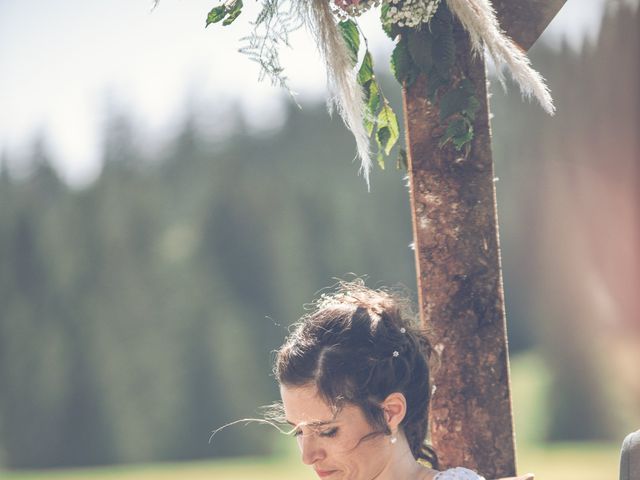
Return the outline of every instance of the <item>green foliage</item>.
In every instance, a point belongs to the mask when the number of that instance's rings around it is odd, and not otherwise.
[[[381,169],[385,168],[385,156],[389,156],[393,146],[397,143],[399,136],[399,127],[397,118],[389,102],[384,96],[375,76],[372,56],[367,47],[357,74],[357,80],[363,90],[366,109],[366,114],[364,120],[364,126],[369,136],[375,133],[376,143],[378,147],[377,162]],[[353,23],[340,22],[345,24],[342,28],[344,38],[352,53],[357,51],[359,47],[359,38],[357,26]]]
[[[473,123],[480,104],[474,95],[472,83],[460,73],[463,79],[454,84],[452,69],[455,63],[456,50],[453,29],[453,18],[445,2],[441,2],[429,25],[419,29],[405,28],[392,54],[391,67],[395,77],[403,85],[410,86],[418,75],[425,74],[427,79],[427,95],[431,102],[438,106],[440,111],[440,121],[444,127],[444,133],[439,143],[440,149],[451,143],[458,150],[464,150],[467,155],[474,134]]]
[[[376,137],[379,147],[388,155],[390,154],[391,150],[399,138],[399,128],[397,118],[389,104],[385,103],[379,113],[377,119],[378,130],[377,131]]]
[[[391,23],[388,16],[391,5],[387,3],[382,3],[381,10],[380,19],[383,30],[387,35],[390,39],[394,40],[400,32],[400,29],[396,25]]]
[[[373,63],[372,57],[369,51],[367,50],[363,58],[362,63],[358,72],[358,84],[365,86],[368,82],[374,78]]]
[[[466,118],[457,118],[449,123],[443,136],[439,143],[440,148],[451,142],[455,145],[456,150],[462,150],[473,138],[473,124],[469,122]]]
[[[244,54],[251,60],[259,64],[260,68],[259,80],[269,77],[272,84],[286,89],[293,97],[293,93],[289,88],[287,79],[280,61],[279,49],[284,45],[289,47],[289,35],[302,26],[300,16],[289,0],[261,0],[261,9],[256,19],[252,24],[252,33],[242,39],[243,44],[239,51]]]
[[[417,69],[411,58],[407,42],[404,37],[401,37],[399,42],[396,45],[392,53],[391,60],[391,70],[397,81],[403,85],[408,86],[414,81],[417,75]]]
[[[432,68],[427,77],[427,95],[431,102],[435,103],[437,99],[436,96],[438,91],[443,88],[449,85],[450,79],[439,74],[437,69]]]
[[[338,26],[344,40],[350,52],[353,64],[355,66],[357,62],[360,45],[360,38],[358,28],[356,24],[351,20],[346,20],[338,23]]]
[[[443,136],[439,143],[441,147],[452,142],[455,147],[459,151],[468,146],[472,140],[474,135],[473,122],[474,124],[476,114],[480,106],[479,100],[475,97],[473,86],[468,79],[463,79],[456,87],[446,92],[440,99],[440,121],[445,122],[449,120],[447,127]]]
[[[375,123],[375,117],[380,105],[380,91],[377,82],[369,80],[364,86],[365,94],[365,98],[367,109],[367,115],[365,119],[365,127],[369,136],[372,134]]]
[[[242,7],[243,5],[242,0],[236,0],[233,2],[227,17],[223,22],[223,26],[229,25],[235,21],[242,11]]]
[[[397,170],[408,170],[408,158],[406,149],[402,148],[400,148],[398,154],[396,165]]]
[[[467,87],[471,83],[467,81],[462,83],[458,86],[448,91],[441,97],[439,107],[440,105],[440,120],[443,121],[452,115],[463,112],[469,108],[471,99],[473,96],[473,90]]]
[[[439,76],[445,79],[450,78],[452,68],[455,62],[455,43],[452,24],[453,20],[452,16],[445,2],[441,2],[437,11],[430,23],[429,28],[422,29],[424,36],[430,38],[430,44],[432,49],[433,65],[435,70]]]
[[[227,10],[225,5],[222,5],[215,7],[211,10],[207,16],[206,22],[206,26],[209,26],[211,24],[219,22],[223,20],[227,14]]]
[[[241,14],[243,5],[242,0],[230,0],[222,5],[215,7],[208,13],[205,26],[206,28],[211,24],[222,21],[223,26],[230,25]]]
[[[411,29],[407,32],[408,42],[408,49],[412,60],[422,73],[428,74],[432,69],[433,65],[432,44],[432,37],[429,33],[427,28],[419,30]]]

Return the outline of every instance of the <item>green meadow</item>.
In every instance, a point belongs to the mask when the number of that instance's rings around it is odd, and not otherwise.
[[[310,480],[315,478],[313,472],[302,465],[292,456],[276,459],[259,459],[251,458],[228,461],[198,462],[178,464],[161,464],[125,467],[10,473],[0,474],[0,478],[27,480],[45,479],[58,480],[76,480],[80,479],[103,480],[167,480],[171,479],[190,480]],[[547,480],[612,480],[617,478],[619,446],[610,444],[564,444],[546,448],[519,448],[519,472],[535,472],[536,479]]]

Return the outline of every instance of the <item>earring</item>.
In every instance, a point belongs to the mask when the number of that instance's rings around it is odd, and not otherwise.
[[[392,436],[390,439],[390,443],[393,444],[395,444],[397,442],[397,438],[396,436]]]

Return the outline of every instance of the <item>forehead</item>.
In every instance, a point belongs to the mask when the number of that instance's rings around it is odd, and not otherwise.
[[[280,385],[280,392],[284,408],[287,421],[296,424],[308,424],[334,421],[337,413],[335,409],[324,401],[319,395],[315,386],[299,386],[292,387],[290,386]]]

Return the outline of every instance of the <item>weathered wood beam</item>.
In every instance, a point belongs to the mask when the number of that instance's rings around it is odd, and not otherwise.
[[[566,0],[493,0],[493,5],[496,11],[501,26],[512,39],[525,50],[529,50],[559,11],[566,2]]]
[[[463,466],[474,469],[490,479],[516,474],[504,304],[500,261],[490,126],[488,113],[485,65],[482,55],[472,55],[468,36],[459,24],[456,29],[456,69],[470,79],[481,104],[474,127],[475,134],[468,157],[451,147],[441,148],[437,144],[443,132],[437,107],[431,104],[426,96],[428,78],[423,75],[403,93],[408,153],[411,203],[413,222],[419,298],[423,323],[429,329],[437,356],[432,373],[434,390],[430,412],[430,436],[444,467]]]
[[[440,123],[438,108],[427,99],[428,78],[424,75],[403,91],[404,112],[419,298],[423,323],[430,331],[437,357],[432,374],[434,389],[430,413],[430,436],[444,468],[463,466],[474,469],[489,479],[516,475],[515,448],[511,403],[506,328],[500,256],[485,64],[482,55],[472,55],[467,33],[457,24],[455,29],[456,59],[454,70],[471,81],[481,105],[474,124],[475,135],[468,156],[456,151],[453,146],[439,147],[444,128]],[[566,0],[493,0],[502,28],[524,49],[528,51]]]
[[[516,475],[515,448],[511,403],[506,328],[499,244],[485,64],[482,55],[472,55],[467,33],[457,24],[456,29],[456,61],[454,69],[470,79],[481,105],[474,124],[475,134],[468,157],[451,147],[440,148],[438,144],[443,132],[437,107],[431,104],[426,94],[428,78],[423,75],[409,87],[403,89],[405,128],[407,139],[411,201],[419,295],[422,320],[430,331],[437,357],[432,375],[434,390],[430,412],[430,436],[444,467],[464,466],[475,469],[488,479]],[[565,0],[493,0],[503,28],[525,51],[530,48],[565,2]]]

